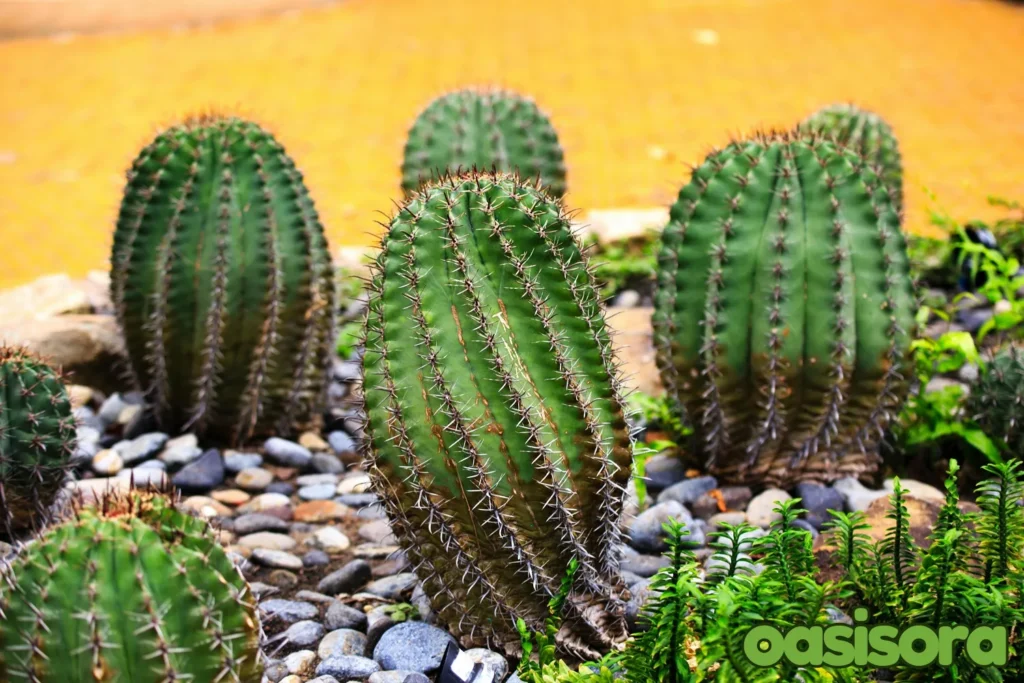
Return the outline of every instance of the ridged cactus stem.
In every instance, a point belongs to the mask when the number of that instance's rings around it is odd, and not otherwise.
[[[208,523],[175,510],[167,498],[134,492],[104,497],[97,505],[76,509],[74,517],[40,535],[0,572],[0,679],[36,683],[65,683],[69,681],[103,681],[113,683],[154,683],[172,681],[218,681],[224,683],[259,683],[263,668],[259,646],[262,634],[255,599],[241,574],[217,542]]]
[[[158,421],[168,430],[193,430],[234,444],[269,432],[288,433],[316,424],[326,389],[325,377],[332,347],[335,310],[333,274],[322,227],[297,169],[277,140],[253,124],[231,118],[206,117],[166,130],[141,152],[131,169],[114,240],[111,292],[124,333],[134,381],[146,392]]]
[[[71,466],[71,460],[76,448],[76,422],[69,397],[59,371],[20,348],[0,346],[0,537],[11,539],[45,523]]]
[[[697,429],[691,452],[722,478],[780,484],[800,479],[833,479],[846,473],[858,474],[872,467],[881,427],[899,404],[906,386],[905,364],[915,304],[899,221],[878,174],[852,150],[809,134],[770,134],[739,142],[709,156],[680,193],[663,236],[654,322],[659,367],[668,390]]]
[[[545,620],[547,602],[574,558],[581,564],[561,646],[580,655],[602,649],[626,636],[614,607],[623,588],[618,577],[618,517],[630,462],[629,437],[610,363],[611,353],[594,286],[561,209],[539,189],[502,174],[470,174],[442,180],[412,198],[393,220],[382,249],[368,311],[365,385],[372,448],[370,468],[399,532],[441,597],[440,612],[467,642],[482,637],[513,653],[517,648],[516,617],[539,629]]]

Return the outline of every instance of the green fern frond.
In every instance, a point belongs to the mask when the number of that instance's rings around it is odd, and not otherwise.
[[[856,576],[862,571],[869,558],[871,546],[870,537],[864,532],[871,527],[866,521],[866,517],[863,511],[857,511],[846,513],[834,510],[828,510],[832,518],[824,527],[823,531],[831,534],[835,542],[837,551],[835,556],[846,574],[849,580],[854,581]]]
[[[623,660],[629,679],[633,683],[695,683],[699,679],[697,673],[691,670],[686,658],[687,644],[697,639],[691,622],[703,597],[697,580],[698,566],[692,552],[684,548],[687,528],[671,518],[664,526],[669,547],[666,555],[672,564],[655,574],[650,585],[652,596],[640,617],[648,628],[629,644]]]
[[[720,530],[711,535],[709,545],[713,552],[708,567],[706,581],[709,587],[716,585],[726,578],[741,575],[750,575],[754,573],[754,564],[751,555],[759,530],[744,522],[737,525],[723,524]]]
[[[978,533],[980,540],[980,549],[985,569],[985,582],[1009,584],[1022,570],[1022,550],[1024,546],[1024,510],[1019,503],[1024,494],[1024,484],[1021,480],[1020,460],[1011,460],[1003,463],[986,465],[983,469],[995,477],[979,484],[977,488],[977,503],[982,510],[978,520]]]
[[[895,523],[887,532],[882,545],[882,552],[891,564],[894,586],[901,606],[904,610],[907,605],[913,580],[913,571],[916,560],[916,546],[911,535],[909,514],[905,501],[907,490],[902,487],[898,478],[894,478],[894,490],[890,500],[890,509],[885,516]]]
[[[791,603],[796,602],[798,593],[797,578],[812,571],[814,564],[811,534],[805,530],[793,527],[792,524],[804,510],[798,507],[800,499],[796,498],[777,503],[774,509],[778,516],[771,524],[770,533],[761,539],[759,545],[765,554],[764,558],[765,570],[769,576],[779,581],[784,590],[784,597]]]

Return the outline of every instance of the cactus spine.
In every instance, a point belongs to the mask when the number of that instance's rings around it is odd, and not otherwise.
[[[410,198],[393,218],[384,237],[369,300],[364,376],[368,418],[369,469],[399,537],[419,566],[417,570],[440,615],[465,644],[487,644],[515,654],[518,650],[517,618],[542,629],[547,603],[574,558],[580,565],[567,605],[568,617],[557,641],[563,651],[588,656],[626,638],[623,601],[628,595],[618,573],[619,516],[631,462],[630,439],[598,292],[561,206],[538,187],[506,174],[473,173],[441,179]]]
[[[217,542],[207,522],[176,511],[166,498],[132,492],[123,496],[108,496],[95,507],[80,508],[74,518],[50,529],[23,550],[10,565],[3,568],[0,587],[0,680],[63,683],[70,681],[102,681],[112,683],[160,683],[166,681],[218,681],[238,683],[259,683],[263,677],[259,649],[261,634],[254,598],[241,574]]]
[[[19,532],[38,525],[45,517],[63,485],[75,449],[76,427],[69,398],[60,376],[54,369],[20,349],[0,345],[0,536],[12,537]]]
[[[564,157],[555,129],[533,101],[508,91],[467,89],[441,96],[428,105],[417,118],[408,135],[402,168],[402,187],[407,196],[418,189],[424,182],[437,179],[440,174],[473,168],[493,168],[499,171],[516,171],[523,177],[538,178],[552,196],[561,197],[566,191]]]
[[[785,485],[802,479],[827,481],[877,468],[878,433],[905,396],[909,344],[914,323],[915,302],[899,219],[877,173],[852,150],[814,135],[771,134],[736,143],[707,157],[680,192],[663,235],[653,321],[658,365],[666,386],[696,431],[690,451],[722,479]]]
[[[166,430],[190,429],[234,444],[268,432],[287,433],[316,426],[325,393],[336,307],[333,271],[324,233],[300,172],[280,144],[255,124],[234,118],[202,117],[164,131],[142,151],[131,168],[114,236],[111,289],[136,383],[146,391],[158,421]]]
[[[967,411],[990,437],[1003,442],[1008,447],[1007,452],[1018,458],[1024,456],[1024,352],[1019,346],[1011,345],[995,354],[988,364],[980,380],[970,394],[967,404]]]
[[[903,207],[903,172],[898,142],[890,125],[878,115],[861,109],[851,104],[838,104],[826,107],[814,113],[800,124],[803,131],[832,137],[842,144],[850,146],[858,152],[866,163],[876,167],[874,171],[881,176],[890,193],[890,199],[896,211],[901,214]]]

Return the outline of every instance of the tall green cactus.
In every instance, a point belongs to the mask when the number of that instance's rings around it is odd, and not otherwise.
[[[59,374],[52,368],[19,348],[0,346],[0,537],[11,537],[42,522],[63,485],[76,444],[76,426],[69,397]]]
[[[836,104],[824,108],[811,115],[800,124],[800,129],[806,132],[822,134],[855,149],[867,163],[876,167],[890,193],[891,202],[898,213],[903,210],[903,172],[898,142],[890,125],[878,115],[849,104]]]
[[[366,453],[376,490],[385,502],[395,531],[412,557],[438,612],[464,643],[486,644],[513,653],[518,651],[517,619],[541,630],[548,604],[574,557],[580,565],[567,606],[567,621],[557,640],[563,651],[588,656],[626,638],[623,601],[628,595],[618,573],[619,517],[631,463],[630,436],[598,293],[560,203],[514,176],[476,172],[443,179],[422,189],[399,209],[385,235],[369,302],[364,374],[370,452]]]
[[[159,423],[169,430],[190,429],[234,444],[265,433],[287,433],[317,425],[325,396],[327,368],[332,350],[336,300],[331,261],[322,227],[298,169],[277,140],[254,124],[236,118],[200,117],[166,130],[141,151],[130,171],[113,241],[111,290],[136,382],[147,393]]]
[[[552,196],[561,197],[566,191],[564,157],[555,129],[533,101],[509,91],[466,89],[444,95],[431,102],[417,118],[408,135],[402,168],[402,187],[407,196],[425,183],[447,173],[477,168],[520,173],[521,177],[538,178]]]
[[[690,453],[723,479],[783,485],[800,480],[830,480],[875,469],[879,431],[903,399],[910,370],[907,357],[916,306],[899,219],[874,168],[860,163],[856,152],[827,139],[794,133],[759,135],[710,154],[679,193],[663,236],[653,319],[658,365],[666,386],[696,430]]]
[[[2,570],[0,588],[0,680],[51,683],[102,681],[110,683],[160,683],[168,681],[218,681],[238,683],[260,683],[263,667],[260,652],[261,630],[254,597],[244,578],[220,546],[208,522],[177,511],[168,499],[158,495],[134,493],[106,495],[96,506],[77,509],[74,518],[44,532]]]
[[[978,383],[971,391],[966,407],[968,414],[974,418],[986,433],[994,439],[1001,441],[1008,447],[1007,452],[1019,458],[1024,458],[1024,348],[1011,344],[999,352],[990,360]]]

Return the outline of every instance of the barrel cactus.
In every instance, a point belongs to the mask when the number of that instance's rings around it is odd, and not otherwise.
[[[207,522],[177,511],[165,497],[134,492],[104,497],[97,505],[78,509],[74,518],[47,530],[0,571],[0,680],[63,683],[70,681],[102,681],[112,683],[159,683],[167,681],[219,681],[239,683],[260,683],[264,671],[259,649],[261,634],[255,598],[238,570],[220,546]]]
[[[803,131],[826,135],[841,143],[852,147],[870,164],[876,167],[890,193],[891,201],[897,212],[901,212],[903,204],[903,172],[898,142],[890,125],[877,114],[861,109],[851,104],[836,104],[824,108],[816,112],[803,121],[800,126]]]
[[[523,177],[538,178],[552,196],[561,197],[566,191],[564,157],[555,129],[533,101],[511,92],[499,90],[465,89],[441,96],[428,105],[417,118],[408,135],[402,168],[402,187],[407,196],[425,183],[447,173],[476,168],[518,172]]]
[[[859,163],[858,153],[828,139],[795,133],[760,134],[710,154],[679,193],[663,236],[653,320],[658,365],[668,392],[695,431],[687,453],[724,480],[784,485],[801,480],[827,481],[876,469],[879,433],[905,397],[916,304],[900,222],[875,168]]]
[[[517,620],[542,629],[548,602],[572,564],[578,566],[557,643],[563,652],[589,657],[626,639],[624,608],[628,594],[618,573],[619,519],[631,464],[631,442],[600,298],[561,205],[538,187],[507,174],[470,172],[431,183],[405,203],[390,222],[377,263],[369,300],[364,375],[368,420],[367,459],[374,487],[386,505],[394,530],[414,560],[437,612],[465,645],[480,644],[518,654]]]
[[[994,355],[968,398],[967,411],[990,437],[1006,444],[1007,452],[1019,457],[1024,456],[1024,350],[1018,346],[1010,345]]]
[[[204,115],[164,131],[141,152],[131,168],[113,239],[111,290],[135,381],[146,393],[158,422],[166,430],[188,430],[234,444],[268,433],[291,433],[316,426],[325,396],[336,308],[333,268],[321,224],[300,172],[280,144],[255,124],[235,118]]]
[[[59,373],[45,363],[19,348],[0,346],[0,536],[12,537],[41,523],[55,500],[64,482],[75,449],[76,425],[68,395]]]

